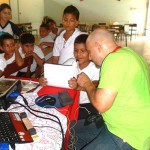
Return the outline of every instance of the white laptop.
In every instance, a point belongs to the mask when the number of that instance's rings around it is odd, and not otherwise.
[[[76,67],[68,65],[64,65],[48,64],[44,64],[44,78],[48,79],[47,80],[47,85],[51,86],[60,87],[66,88],[70,88],[68,84],[68,80],[69,80],[74,77]]]

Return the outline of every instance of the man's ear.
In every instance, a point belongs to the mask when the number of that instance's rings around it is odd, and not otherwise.
[[[100,42],[96,41],[95,44],[95,45],[99,51],[101,50],[101,46]]]

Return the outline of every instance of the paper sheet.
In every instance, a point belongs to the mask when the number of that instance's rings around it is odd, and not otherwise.
[[[56,64],[44,64],[44,76],[47,80],[48,81],[47,85],[53,86],[57,87],[70,88],[68,84],[68,80],[69,80],[74,77],[75,69],[75,67],[73,66],[56,65],[54,65]]]

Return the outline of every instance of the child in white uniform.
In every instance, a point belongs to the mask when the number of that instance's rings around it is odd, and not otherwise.
[[[43,67],[44,61],[45,61],[43,52],[42,51],[39,47],[35,45],[35,39],[33,35],[29,33],[26,33],[22,35],[21,38],[21,47],[19,49],[20,54],[22,58],[22,62],[23,61],[23,57],[24,58],[31,55],[33,56],[33,62],[30,69],[31,73],[31,75],[34,74],[38,64],[41,67]],[[24,77],[27,71],[27,67],[19,71],[19,72],[17,76],[23,77],[23,75]]]
[[[49,34],[49,28],[47,24],[41,24],[40,27],[39,31],[40,33],[40,38],[41,36],[40,40],[39,44],[40,42],[39,47],[42,49],[44,49],[48,47],[53,47],[54,43],[54,40],[52,38]]]
[[[0,65],[2,68],[0,70],[4,71],[4,68],[8,65],[6,64],[10,64],[15,61],[16,61],[17,65],[20,66],[23,64],[20,60],[22,58],[17,55],[19,52],[17,46],[15,48],[15,42],[13,36],[8,33],[6,33],[1,36],[0,46],[1,44],[0,49],[5,53],[0,54]],[[14,76],[18,73],[13,73],[15,74],[11,74]]]
[[[81,35],[80,35],[75,39],[74,46],[74,54],[76,61],[77,59],[77,64],[75,60],[73,64],[73,66],[75,62],[77,67],[75,77],[69,80],[69,86],[73,89],[75,89],[80,90],[79,115],[78,120],[77,122],[72,121],[71,124],[71,129],[74,128],[71,131],[72,135],[78,139],[76,143],[75,144],[76,149],[80,149],[86,144],[84,143],[88,143],[95,138],[98,133],[99,133],[100,127],[96,128],[96,126],[94,126],[98,123],[96,121],[90,122],[87,126],[83,125],[85,124],[85,121],[88,116],[88,115],[93,114],[96,116],[101,118],[101,117],[97,111],[92,105],[89,100],[87,93],[77,84],[77,75],[83,72],[89,77],[95,86],[97,87],[100,74],[100,68],[97,67],[94,63],[90,61],[88,51],[87,53],[86,46],[86,40],[88,36],[89,35],[83,34]],[[99,122],[101,125],[103,122],[102,118]],[[85,131],[87,136],[85,140],[84,137]],[[72,146],[72,142],[70,139],[70,143]],[[68,64],[67,62],[64,64]],[[71,139],[73,138],[72,136]]]
[[[55,41],[56,37],[64,30],[63,28],[59,27],[56,26],[56,22],[52,19],[50,19],[47,21],[48,27],[49,25],[49,30],[50,30],[49,34],[54,41]]]
[[[54,45],[53,52],[52,63],[55,64],[62,64],[67,60],[70,58],[74,57],[73,53],[74,47],[74,40],[78,35],[82,33],[82,32],[75,28],[78,26],[79,14],[79,12],[77,8],[71,5],[64,9],[63,18],[62,24],[63,24],[64,31],[62,31],[60,35],[56,38]]]

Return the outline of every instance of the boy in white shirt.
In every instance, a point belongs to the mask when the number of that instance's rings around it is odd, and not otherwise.
[[[1,53],[0,56],[0,66],[1,66],[0,70],[4,71],[4,70],[7,65],[7,64],[11,64],[12,62],[16,61],[17,65],[20,66],[23,64],[21,60],[22,60],[20,56],[18,55],[19,51],[18,53],[17,43],[16,45],[13,37],[13,36],[8,33],[6,33],[2,35],[0,39],[1,39],[0,42],[0,46],[1,44],[0,49],[5,53]],[[15,76],[17,73],[13,74],[11,74]]]
[[[73,52],[74,50],[74,40],[78,35],[82,33],[82,32],[77,29],[77,28],[79,21],[79,12],[77,8],[72,5],[69,6],[68,6],[64,9],[63,18],[62,24],[63,24],[64,31],[62,31],[60,35],[56,38],[54,45],[53,52],[52,63],[55,64],[62,64],[67,60],[70,58],[74,58]]]
[[[40,38],[41,36],[40,41],[39,47],[42,49],[46,48],[47,47],[51,47],[52,48],[54,44],[54,40],[52,38],[49,34],[49,28],[47,24],[41,24],[40,27],[39,31],[40,33]]]
[[[87,94],[77,83],[77,75],[81,73],[82,72],[86,73],[88,76],[92,81],[95,86],[97,87],[100,74],[100,68],[97,68],[97,67],[94,63],[90,61],[88,52],[87,52],[85,44],[88,36],[87,34],[82,34],[78,36],[77,36],[74,42],[74,54],[75,58],[69,59],[62,65],[72,65],[76,66],[76,71],[73,79],[72,77],[68,82],[69,86],[73,89],[80,90],[80,94],[79,103],[80,104],[79,109],[79,115],[78,119],[80,119],[76,122],[72,121],[71,124],[71,129],[73,128],[74,130],[73,129],[74,132],[71,131],[70,137],[72,135],[78,139],[76,143],[72,143],[71,139],[70,141],[70,145],[69,147],[75,144],[76,149],[80,149],[87,143],[94,139],[99,132],[101,126],[97,128],[95,126],[96,122],[94,121],[90,123],[89,124],[88,126],[84,126],[84,125],[86,118],[89,114],[94,114],[98,116],[96,117],[101,117],[98,113],[96,109],[94,108],[90,102]],[[47,82],[45,78],[41,77],[39,81],[39,83],[44,86],[45,86]],[[100,123],[101,124],[103,124],[103,120],[101,118]],[[87,136],[85,140],[84,137],[85,132]],[[76,139],[73,139],[73,141],[76,141]],[[73,137],[69,138],[72,139],[72,138]],[[75,136],[74,134],[75,132]]]
[[[76,149],[80,149],[86,144],[93,140],[99,132],[100,131],[100,127],[103,125],[103,121],[101,116],[97,111],[92,105],[90,102],[87,94],[86,91],[77,84],[77,78],[78,74],[82,73],[82,72],[86,74],[91,80],[95,86],[95,88],[98,84],[98,82],[100,74],[100,68],[99,68],[89,59],[89,55],[86,49],[86,40],[88,36],[87,34],[81,34],[75,39],[74,46],[74,53],[75,59],[78,61],[74,61],[73,64],[77,66],[76,73],[75,77],[69,80],[68,82],[69,86],[73,89],[80,90],[79,112],[79,116],[77,122],[76,121],[72,121],[71,124],[71,131],[70,146],[73,144],[75,144]],[[90,114],[92,117],[92,114],[95,118],[99,119],[99,121],[93,120],[92,122],[88,122],[86,126],[85,123],[88,117],[90,117]],[[73,139],[77,142],[72,142],[73,137],[78,139]],[[97,124],[100,124],[100,126],[97,126]],[[85,139],[85,135],[86,133],[86,137]],[[68,62],[64,63],[67,64],[67,63]]]
[[[21,47],[19,49],[20,55],[22,58],[21,62],[22,61],[25,61],[22,59],[28,56],[31,56],[32,54],[33,58],[33,62],[30,69],[31,73],[31,77],[34,74],[38,64],[41,67],[43,67],[43,65],[45,61],[44,55],[42,51],[39,47],[35,45],[35,39],[33,35],[29,33],[24,33],[21,37],[20,39],[21,43]],[[20,70],[17,76],[24,77],[27,71],[27,67],[25,68]]]
[[[52,38],[55,42],[56,37],[64,30],[63,28],[59,27],[56,26],[56,22],[52,19],[50,19],[47,21],[48,27],[49,25],[49,30],[50,30],[49,34]]]

